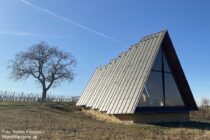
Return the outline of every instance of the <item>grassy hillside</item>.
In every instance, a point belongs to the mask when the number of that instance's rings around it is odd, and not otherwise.
[[[148,124],[142,124],[128,125],[109,123],[101,121],[96,120],[89,116],[84,115],[80,110],[80,109],[69,103],[53,103],[49,104],[31,103],[21,103],[15,102],[11,103],[5,102],[0,102],[0,130],[25,130],[40,131],[43,133],[38,135],[38,139],[65,140],[65,139],[98,140],[102,139],[107,140],[132,140],[155,139],[185,140],[191,140],[210,139],[210,117],[206,115],[203,120],[203,115],[199,112],[195,112],[191,114],[193,121],[186,123],[174,123]],[[210,114],[210,108],[207,112],[206,108],[207,114]]]

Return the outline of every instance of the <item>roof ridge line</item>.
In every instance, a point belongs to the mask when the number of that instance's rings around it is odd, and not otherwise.
[[[117,60],[116,61],[121,57],[122,57],[123,54],[126,53],[134,47],[138,45],[138,47],[140,43],[149,39],[151,39],[151,38],[156,36],[161,33],[165,33],[168,32],[167,29],[164,29],[158,32],[153,33],[149,35],[142,37],[140,41],[139,42],[132,45],[130,45],[128,49],[120,53],[117,57],[113,58],[106,64],[98,67],[98,68],[102,68],[102,69],[106,66],[112,63],[113,60]]]
[[[166,29],[162,30],[158,32],[153,33],[145,36],[141,38],[140,42],[143,41],[144,41],[158,35],[159,34],[169,32],[167,31],[169,30]]]

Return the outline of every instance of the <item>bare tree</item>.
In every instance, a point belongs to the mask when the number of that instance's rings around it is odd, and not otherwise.
[[[204,107],[208,107],[208,106],[210,102],[210,100],[207,98],[202,98],[201,101],[201,106]]]
[[[8,67],[11,71],[11,75],[10,73],[11,78],[16,79],[14,80],[26,79],[30,77],[32,77],[36,79],[37,82],[41,84],[42,88],[42,101],[46,101],[46,99],[47,91],[52,87],[56,87],[60,82],[67,81],[71,81],[74,79],[75,75],[72,68],[74,68],[76,64],[76,61],[74,57],[69,53],[59,50],[58,48],[49,46],[48,44],[44,42],[40,42],[40,43],[34,45],[27,50],[27,51],[16,54],[15,59],[10,61]]]

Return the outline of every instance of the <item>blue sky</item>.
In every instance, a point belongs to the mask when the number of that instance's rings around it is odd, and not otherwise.
[[[31,80],[16,82],[8,78],[9,74],[7,68],[7,64],[8,60],[13,58],[15,54],[26,49],[32,45],[41,41],[45,41],[53,46],[57,46],[63,50],[70,52],[77,58],[78,64],[76,69],[77,77],[72,83],[64,83],[54,89],[50,90],[51,94],[70,96],[80,95],[96,67],[108,63],[110,59],[115,58],[120,52],[124,51],[131,45],[136,43],[144,36],[164,29],[168,29],[179,58],[195,98],[198,100],[203,97],[210,97],[210,56],[210,18],[209,1],[187,0],[179,0],[175,1],[169,0],[124,0],[91,0],[87,1],[83,0],[24,0],[0,0],[0,83],[0,90],[6,90],[11,91],[40,93],[39,85]]]

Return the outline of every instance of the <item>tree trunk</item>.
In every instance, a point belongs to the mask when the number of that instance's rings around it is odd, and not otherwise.
[[[42,93],[42,102],[46,102],[46,99],[47,91],[44,87]]]

